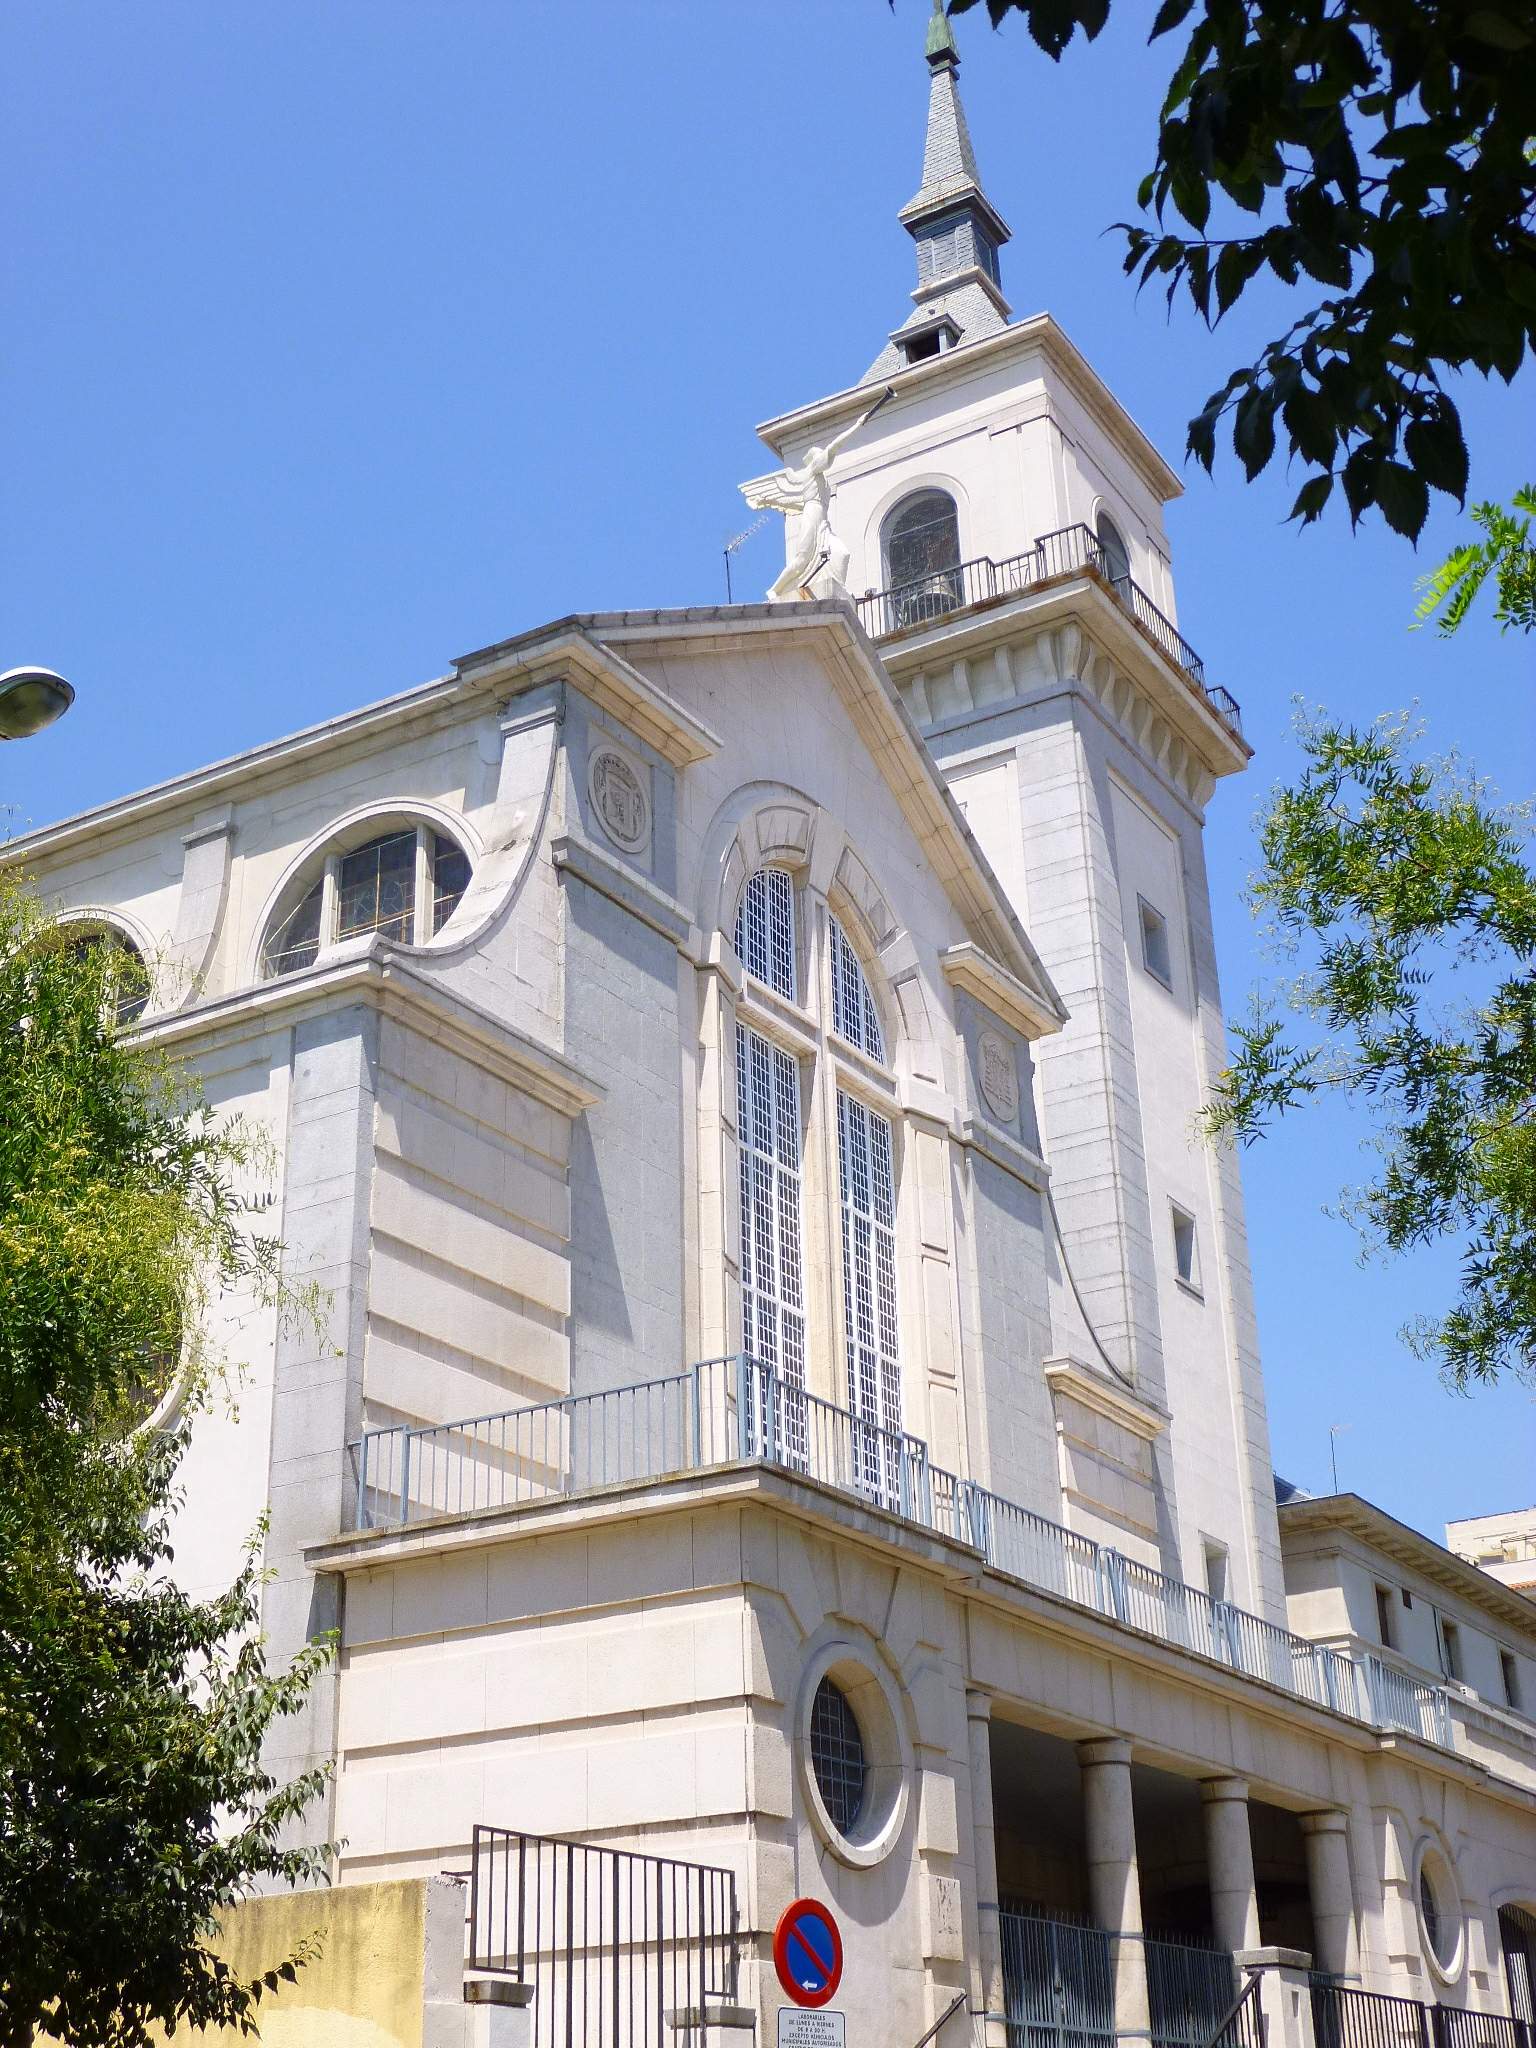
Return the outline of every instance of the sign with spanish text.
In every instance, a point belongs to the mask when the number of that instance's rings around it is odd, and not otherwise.
[[[846,2048],[846,2021],[843,2013],[826,2009],[815,2010],[790,2008],[781,2008],[778,2017],[777,2048]]]

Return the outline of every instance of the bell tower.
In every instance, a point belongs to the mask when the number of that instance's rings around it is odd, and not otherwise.
[[[999,274],[1007,227],[983,190],[959,93],[955,31],[936,0],[925,51],[930,93],[921,188],[898,215],[918,247],[915,311],[891,334],[860,383],[767,421],[758,432],[789,468],[836,445],[827,517],[848,596],[1071,1013],[1065,1031],[1040,1045],[1039,1116],[1057,1226],[1060,1384],[1056,1409],[1064,1519],[1282,1621],[1283,1590],[1249,1263],[1236,1161],[1193,1136],[1192,1122],[1226,1056],[1203,844],[1203,812],[1217,781],[1247,766],[1239,705],[1179,631],[1164,508],[1181,493],[1178,477],[1048,312],[1012,321]],[[1120,1495],[1081,1416],[1097,1402],[1152,1442],[1156,1514]],[[887,394],[870,414],[872,384]]]

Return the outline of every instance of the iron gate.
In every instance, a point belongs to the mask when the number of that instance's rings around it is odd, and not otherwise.
[[[1115,1966],[1113,1938],[1100,1929],[1048,1919],[1016,1907],[1003,1906],[1000,1914],[1007,2048],[1115,2048]]]
[[[1230,2013],[1238,1993],[1237,1972],[1230,1954],[1198,1943],[1148,1938],[1144,1944],[1153,2048],[1209,2048]]]
[[[1005,1905],[1000,1916],[1008,2048],[1113,2048],[1116,2035],[1116,1975],[1121,1939],[1095,1927],[1050,1918],[1018,1905]],[[1238,1990],[1235,1967],[1229,1954],[1198,1943],[1161,1939],[1138,1942],[1144,1959],[1152,2048],[1209,2048],[1231,2013]]]

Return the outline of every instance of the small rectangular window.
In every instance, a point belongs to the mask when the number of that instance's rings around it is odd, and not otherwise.
[[[1143,962],[1147,970],[1168,987],[1172,987],[1171,954],[1167,922],[1164,916],[1142,897],[1138,897],[1140,929]]]
[[[1499,1654],[1503,1687],[1506,1705],[1518,1711],[1521,1705],[1518,1665],[1515,1656],[1506,1650],[1501,1650]]]
[[[1402,1605],[1406,1610],[1411,1610],[1413,1606],[1413,1599],[1410,1591],[1406,1588],[1402,1588],[1400,1594]]]
[[[1198,1247],[1195,1221],[1192,1215],[1175,1205],[1171,1205],[1173,1237],[1176,1273],[1180,1282],[1194,1291],[1200,1291],[1200,1281]]]
[[[1380,1642],[1384,1647],[1394,1647],[1393,1609],[1390,1588],[1377,1583],[1375,1590],[1378,1634]]]
[[[1207,1537],[1203,1542],[1204,1568],[1207,1593],[1213,1601],[1225,1601],[1228,1597],[1228,1565],[1229,1555],[1227,1547]]]
[[[1436,1618],[1442,1672],[1449,1678],[1459,1681],[1463,1678],[1461,1645],[1458,1625],[1437,1613]]]

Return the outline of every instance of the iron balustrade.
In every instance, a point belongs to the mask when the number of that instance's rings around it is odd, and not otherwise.
[[[1261,2003],[1261,1977],[1256,1973],[1249,1976],[1243,1988],[1209,2040],[1207,2048],[1267,2048],[1265,2027]]]
[[[1168,659],[1188,677],[1215,711],[1236,731],[1241,733],[1241,708],[1229,691],[1206,681],[1203,663],[1195,650],[1131,575],[1115,573],[1097,536],[1085,525],[1075,524],[1040,537],[1031,548],[1001,561],[980,556],[882,590],[869,592],[854,601],[861,625],[878,640],[929,625],[957,611],[1009,598],[1086,570],[1097,574]]]
[[[468,1933],[469,1969],[515,1978],[533,1987],[532,2042],[537,2048],[662,2048],[674,2038],[669,2017],[738,2001],[739,1925],[734,1875],[725,1869],[477,1824],[473,1832]]]
[[[781,1465],[910,1520],[934,1526],[927,1442],[907,1433],[887,1430],[789,1382],[775,1369],[745,1355],[739,1361],[735,1412],[742,1420],[741,1457]]]
[[[1116,1934],[1078,1921],[1053,1917],[1028,1906],[1004,1901],[999,1916],[1007,2048],[1111,2048],[1118,2034],[1117,1992],[1134,2006],[1140,2001],[1132,1986],[1144,1980],[1152,2048],[1210,2048],[1233,2018],[1238,1998],[1233,1957],[1205,1943]],[[1231,2048],[1247,2048],[1234,2038]]]
[[[1007,2048],[1114,2048],[1116,2033],[1116,1974],[1114,1937],[1101,1929],[1051,1919],[1025,1909],[1003,1905],[999,1921]]]
[[[1310,1984],[1315,2048],[1533,2048],[1529,2026],[1517,2018],[1356,1989],[1316,1975]]]
[[[1238,1993],[1236,1968],[1231,1954],[1205,1943],[1148,1936],[1143,1941],[1152,2048],[1210,2048],[1230,2022]]]
[[[435,1425],[396,1425],[367,1431],[350,1447],[356,1485],[356,1526],[362,1529],[510,1507],[612,1484],[652,1479],[742,1457],[733,1420],[721,1403],[735,1359],[706,1360],[682,1374]]]
[[[1367,1655],[1363,1660],[1306,1639],[936,1466],[920,1436],[888,1429],[810,1392],[764,1361],[740,1353],[650,1381],[459,1421],[369,1430],[349,1448],[355,1471],[356,1527],[367,1529],[518,1507],[615,1484],[652,1482],[672,1474],[750,1462],[782,1469],[972,1547],[994,1570],[1130,1628],[1377,1728],[1404,1729],[1444,1748],[1453,1747],[1447,1692]]]
[[[1450,1747],[1449,1700],[1444,1689],[1416,1679],[1370,1653],[1364,1660],[1364,1673],[1371,1718],[1378,1726],[1402,1730],[1443,1747]]]

